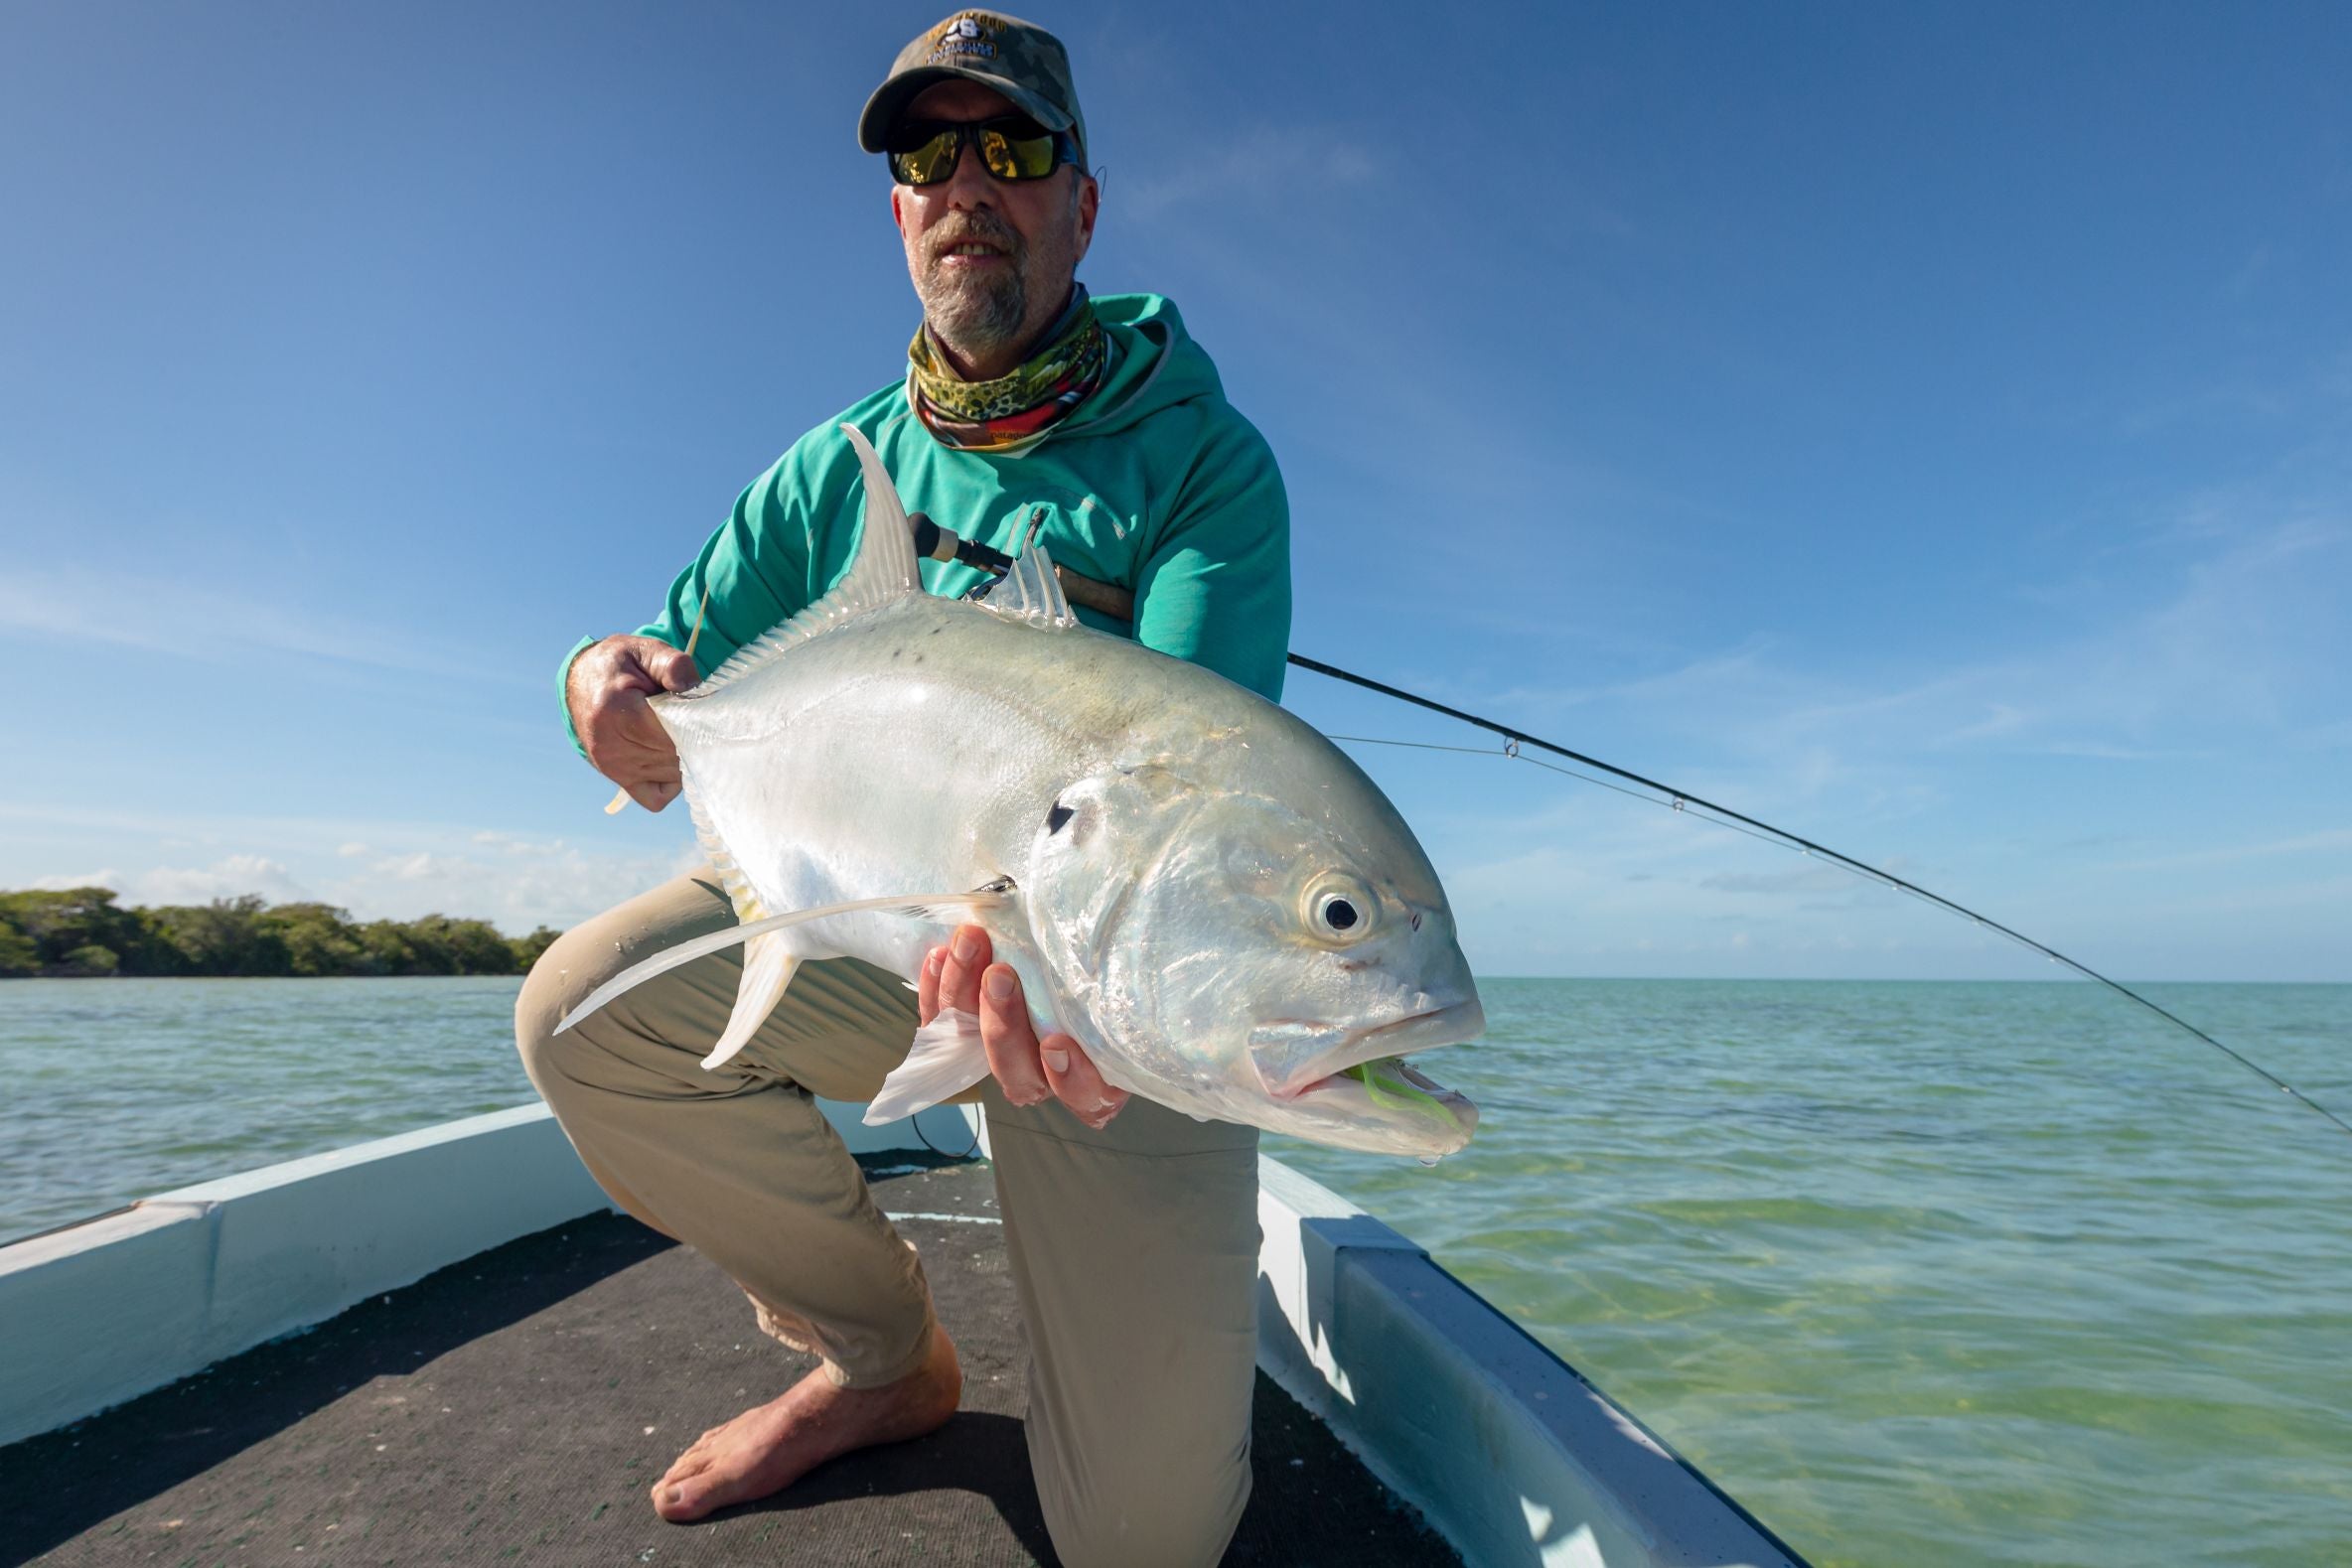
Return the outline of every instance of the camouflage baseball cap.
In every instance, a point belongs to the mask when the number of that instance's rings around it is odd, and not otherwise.
[[[859,145],[868,153],[884,151],[888,132],[909,101],[935,81],[957,77],[970,80],[999,92],[1050,131],[1070,131],[1078,141],[1083,165],[1087,136],[1064,46],[1054,36],[1031,23],[994,11],[965,9],[935,25],[900,51],[887,77],[866,102],[859,121]]]

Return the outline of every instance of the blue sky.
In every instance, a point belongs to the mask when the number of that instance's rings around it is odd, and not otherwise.
[[[1208,5],[1035,12],[1070,42],[1106,189],[1089,284],[1172,295],[1284,465],[1296,523],[1297,648],[1488,712],[1790,827],[1943,891],[2125,977],[2352,980],[2352,11],[2339,6],[1295,8]],[[557,725],[551,668],[576,635],[633,627],[742,487],[802,431],[898,373],[916,318],[877,161],[854,151],[856,109],[933,8],[14,4],[0,26],[0,652],[14,672],[0,789],[0,887],[105,878],[133,900],[314,895],[370,915],[485,914],[512,929],[578,919],[685,863],[683,813],[614,818]],[[2035,977],[2049,968],[1954,920],[1736,835],[1498,759],[1362,751],[1430,846],[1486,973]],[[1294,674],[1289,704],[1329,730],[1473,745],[1479,736]]]

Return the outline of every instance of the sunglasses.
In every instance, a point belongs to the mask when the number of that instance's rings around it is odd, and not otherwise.
[[[942,183],[953,177],[967,142],[977,148],[986,170],[998,180],[1017,182],[1045,179],[1064,163],[1080,161],[1075,142],[1070,133],[1049,131],[1026,116],[1011,115],[975,122],[913,121],[902,124],[892,131],[885,150],[894,181],[916,187]]]

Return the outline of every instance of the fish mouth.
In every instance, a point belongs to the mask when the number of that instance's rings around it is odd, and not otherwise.
[[[1287,1112],[1309,1124],[1293,1129],[1322,1142],[1375,1154],[1415,1156],[1428,1165],[1462,1149],[1473,1136],[1480,1120],[1478,1107],[1465,1096],[1432,1080],[1401,1058],[1378,1058],[1319,1081],[1288,1102]]]
[[[1278,1080],[1268,1079],[1262,1062],[1258,1069],[1265,1091],[1277,1102],[1293,1102],[1310,1093],[1329,1090],[1355,1080],[1349,1070],[1372,1063],[1476,1040],[1486,1029],[1482,1004],[1475,997],[1349,1034]],[[1438,1094],[1450,1093],[1411,1069],[1405,1069],[1423,1091]]]

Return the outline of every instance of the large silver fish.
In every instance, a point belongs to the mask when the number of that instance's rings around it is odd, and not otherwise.
[[[925,594],[901,500],[870,444],[846,425],[864,472],[863,535],[851,571],[825,599],[739,651],[693,690],[652,701],[676,746],[694,822],[743,924],[667,950],[599,988],[562,1027],[654,974],[736,941],[747,942],[742,984],[730,1024],[704,1066],[739,1052],[807,960],[853,955],[909,978],[956,923],[977,922],[1017,971],[1039,1026],[1071,1033],[1112,1085],[1200,1117],[1233,1120],[1351,1149],[1434,1158],[1462,1147],[1476,1123],[1476,1108],[1398,1060],[1406,1053],[1475,1039],[1485,1021],[1441,886],[1422,849],[1388,799],[1341,751],[1289,712],[1203,668],[1077,625],[1043,552],[1033,550],[979,603]],[[952,1013],[924,1030],[867,1114],[878,1122],[950,1097],[988,1073],[974,1020]]]

